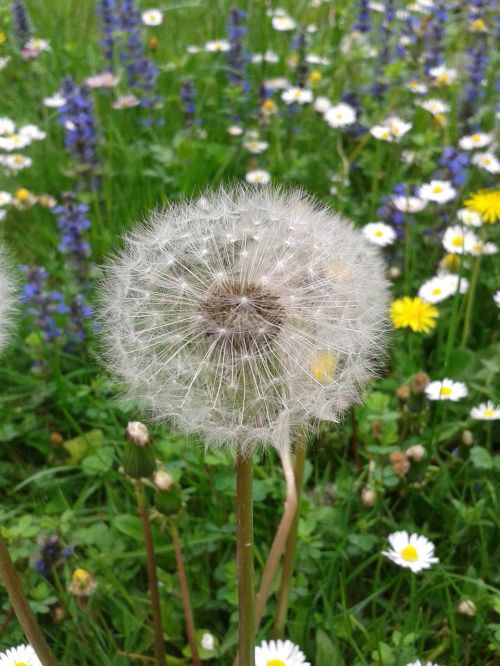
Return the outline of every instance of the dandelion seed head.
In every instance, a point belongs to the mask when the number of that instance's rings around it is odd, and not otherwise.
[[[202,434],[207,446],[226,446],[250,453],[257,447],[285,447],[282,428],[304,426],[318,420],[339,420],[344,410],[359,399],[366,382],[374,375],[384,347],[388,296],[383,263],[377,252],[348,221],[312,200],[301,191],[241,186],[205,194],[199,201],[186,201],[150,215],[148,222],[126,237],[124,250],[109,263],[102,281],[101,314],[108,366],[129,388],[128,397],[135,398],[159,420],[171,420],[184,432]]]

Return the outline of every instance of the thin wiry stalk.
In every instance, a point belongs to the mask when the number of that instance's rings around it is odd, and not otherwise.
[[[254,584],[253,501],[253,463],[251,457],[238,453],[236,466],[237,480],[236,514],[237,524],[237,560],[238,582],[238,602],[239,620],[238,631],[239,637],[238,666],[255,666],[255,607]]]

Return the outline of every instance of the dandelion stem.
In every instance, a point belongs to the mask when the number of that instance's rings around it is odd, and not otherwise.
[[[477,285],[481,260],[481,255],[478,255],[475,260],[472,271],[469,289],[467,296],[467,302],[461,342],[461,346],[463,349],[466,345],[470,331],[471,319],[472,312],[476,288]]]
[[[200,658],[198,653],[195,628],[189,590],[181,545],[176,518],[171,521],[170,529],[172,537],[174,548],[181,595],[188,642],[190,647],[193,666],[201,666]]]
[[[139,512],[142,525],[146,554],[149,586],[151,600],[155,650],[155,654],[157,666],[165,666],[166,660],[166,655],[163,637],[163,633],[160,602],[154,548],[148,510],[143,486],[139,482],[136,486],[136,494]]]
[[[245,456],[239,451],[237,457],[237,495],[236,500],[238,595],[239,625],[239,649],[238,666],[254,666],[255,619],[254,578],[253,529],[253,510],[252,491],[253,471],[252,456]]]
[[[274,638],[283,638],[287,617],[289,597],[293,575],[298,527],[299,515],[299,511],[296,510],[286,544],[280,586],[277,603],[276,616],[273,632]],[[306,457],[306,447],[304,442],[300,442],[295,455],[294,470],[297,508],[299,505],[303,482],[304,468]]]
[[[43,666],[58,666],[58,663],[43,635],[22,588],[20,580],[11,558],[5,541],[0,532],[0,574],[12,605],[19,622],[29,642],[32,646],[39,658]]]

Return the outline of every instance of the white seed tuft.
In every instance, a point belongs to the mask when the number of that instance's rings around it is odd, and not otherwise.
[[[384,348],[388,294],[383,261],[350,222],[311,199],[301,191],[239,186],[233,189],[205,193],[200,200],[188,201],[151,214],[147,223],[125,238],[125,248],[108,264],[101,286],[101,315],[108,367],[130,388],[128,396],[136,399],[159,420],[172,420],[183,432],[203,434],[207,446],[227,446],[247,453],[260,446],[287,447],[283,429],[306,426],[317,420],[338,421],[344,411],[359,398],[368,380],[375,374]]]

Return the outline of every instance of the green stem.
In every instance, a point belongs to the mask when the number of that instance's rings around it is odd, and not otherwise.
[[[176,518],[171,521],[170,529],[174,546],[180,588],[185,622],[188,641],[190,647],[193,666],[201,666],[201,662],[199,657],[196,639],[196,634],[187,578],[181,544],[178,529]]]
[[[481,255],[478,255],[475,260],[472,271],[470,283],[467,298],[467,302],[464,323],[461,344],[461,348],[465,347],[467,342],[470,331],[471,319],[476,287],[477,286],[479,271],[481,260]]]
[[[149,587],[151,601],[154,636],[155,654],[157,666],[165,666],[166,662],[166,655],[164,642],[157,574],[153,541],[147,505],[143,486],[139,482],[136,486],[136,494],[140,518],[141,520],[144,539],[147,562],[147,566]]]
[[[35,651],[43,666],[58,666],[58,663],[43,635],[21,586],[20,580],[9,553],[5,541],[0,532],[0,576],[2,579],[11,603],[20,624],[29,642]]]
[[[238,590],[239,630],[239,666],[255,666],[255,609],[254,586],[253,520],[253,497],[252,493],[253,471],[252,457],[250,455],[246,457],[238,451],[236,465],[237,479],[236,515],[237,523],[237,556]]]
[[[300,442],[295,455],[294,471],[296,487],[297,501],[297,510],[287,539],[284,556],[280,587],[277,600],[276,617],[273,632],[274,638],[283,638],[285,626],[286,625],[290,591],[292,582],[294,567],[298,529],[300,500],[303,483],[304,468],[306,457],[306,447],[304,442]]]

